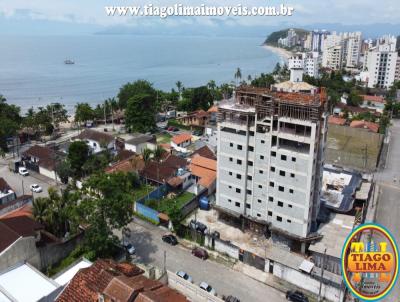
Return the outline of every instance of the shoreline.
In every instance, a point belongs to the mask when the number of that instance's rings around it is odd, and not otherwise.
[[[289,58],[293,56],[294,54],[294,53],[288,50],[282,48],[269,45],[264,44],[262,47],[276,54],[282,58],[283,60],[287,62]]]

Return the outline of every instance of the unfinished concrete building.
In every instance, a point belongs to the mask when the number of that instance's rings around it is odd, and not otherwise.
[[[296,244],[304,253],[307,242],[313,239],[320,202],[320,193],[327,126],[327,102],[325,90],[307,86],[304,92],[299,84],[298,91],[286,92],[276,86],[271,89],[248,87],[238,87],[233,100],[221,102],[218,112],[218,156],[216,209],[225,216],[235,217],[245,225],[267,231],[277,238],[281,238],[290,245]]]

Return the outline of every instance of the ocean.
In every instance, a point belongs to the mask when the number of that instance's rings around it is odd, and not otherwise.
[[[249,74],[253,77],[263,72],[270,72],[281,57],[260,46],[264,38],[251,38],[172,36],[91,35],[88,36],[2,36],[0,44],[0,94],[4,95],[9,102],[20,106],[23,112],[29,108],[45,105],[51,102],[61,102],[65,104],[68,111],[73,113],[76,102],[86,102],[95,105],[110,97],[116,96],[120,87],[125,83],[139,79],[149,80],[156,88],[169,91],[179,79],[185,87],[192,87],[206,84],[210,80],[215,80],[217,84],[234,82],[234,74],[237,68],[241,68],[244,80]],[[64,65],[65,58],[76,61],[74,65]]]

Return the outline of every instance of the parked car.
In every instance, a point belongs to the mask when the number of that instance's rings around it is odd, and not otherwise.
[[[127,244],[126,244],[125,248],[130,255],[134,255],[136,252],[136,251],[133,245],[129,243]]]
[[[193,130],[193,135],[198,136],[202,136],[203,135],[203,131],[201,130],[195,130],[194,132]]]
[[[175,127],[170,126],[166,129],[169,131],[174,131]]]
[[[174,127],[173,130],[175,132],[179,131],[180,129],[176,127]]]
[[[19,170],[18,171],[20,175],[24,176],[28,176],[29,174],[28,170],[24,167],[19,167]]]
[[[213,289],[210,285],[205,282],[201,282],[199,286],[202,289],[206,291],[212,295],[216,295],[215,289]]]
[[[42,192],[42,187],[37,184],[34,184],[30,185],[30,190],[33,192],[38,193]]]
[[[231,295],[227,296],[228,297],[224,296],[221,298],[226,302],[240,302],[240,299],[237,298]]]
[[[286,294],[286,299],[290,301],[297,302],[309,302],[308,298],[301,292],[299,291],[288,291]]]
[[[177,238],[173,235],[172,234],[169,234],[162,236],[162,240],[167,243],[171,245],[173,245],[173,246],[178,244],[178,242]]]
[[[206,260],[208,257],[208,252],[204,249],[196,247],[192,250],[192,255],[193,255],[203,260]]]
[[[183,271],[179,271],[175,274],[180,277],[187,281],[192,283],[193,282],[192,278],[185,272]]]
[[[191,220],[189,224],[189,227],[204,234],[207,229],[207,226],[204,224],[200,222],[195,220]]]

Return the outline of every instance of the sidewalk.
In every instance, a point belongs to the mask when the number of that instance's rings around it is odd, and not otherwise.
[[[365,219],[365,223],[371,223],[375,221],[376,211],[379,197],[380,193],[380,186],[376,183],[375,183],[370,201],[368,204],[367,212],[366,215]]]

